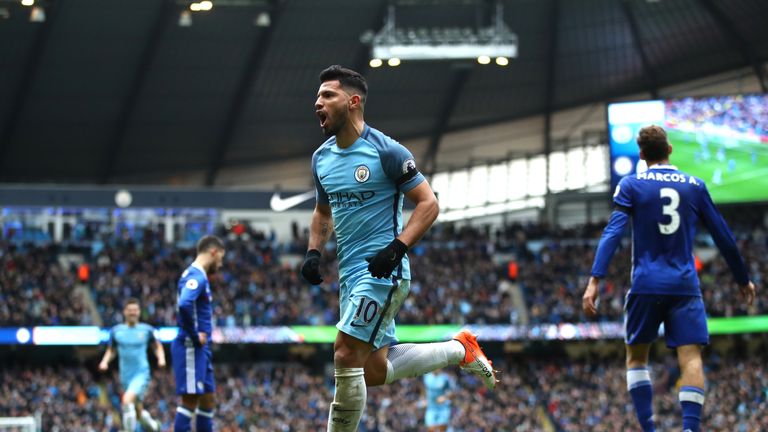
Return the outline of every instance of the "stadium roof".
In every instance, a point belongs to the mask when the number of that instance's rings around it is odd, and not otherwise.
[[[768,59],[768,2],[759,0],[504,0],[504,20],[519,37],[519,56],[506,67],[450,62],[405,62],[399,67],[368,68],[369,47],[360,41],[362,33],[382,28],[388,0],[215,0],[212,12],[192,13],[192,26],[180,26],[179,17],[191,2],[176,0],[37,0],[45,13],[45,22],[30,22],[30,8],[9,0],[0,2],[0,182],[74,182],[107,183],[148,174],[206,170],[211,181],[223,167],[308,157],[323,139],[313,112],[319,70],[336,63],[360,70],[369,78],[370,91],[366,117],[373,124],[396,138],[437,137],[447,131],[498,122],[642,91],[655,94],[659,87],[746,66],[763,75],[762,62]],[[489,21],[494,2],[482,0],[398,0],[398,25],[406,27],[452,26],[469,27]]]

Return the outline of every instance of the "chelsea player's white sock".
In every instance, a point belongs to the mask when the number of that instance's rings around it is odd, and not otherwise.
[[[359,421],[365,408],[367,392],[363,368],[335,368],[335,375],[336,385],[334,399],[331,405],[330,410],[327,428],[327,432],[353,432],[357,431]]]
[[[125,404],[123,407],[123,430],[126,432],[135,432],[136,426],[136,412],[134,404]]]
[[[465,349],[461,343],[456,340],[446,342],[417,344],[400,344],[390,347],[387,357],[387,372],[385,382],[387,384],[401,378],[416,377],[452,364],[459,364],[465,356]]]

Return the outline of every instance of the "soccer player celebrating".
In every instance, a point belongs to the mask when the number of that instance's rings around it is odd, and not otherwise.
[[[205,236],[197,243],[197,255],[193,263],[182,274],[178,284],[178,310],[177,317],[179,332],[172,344],[172,355],[177,394],[181,396],[181,405],[177,409],[174,425],[174,432],[190,432],[193,415],[196,419],[196,432],[209,432],[213,430],[213,417],[215,384],[213,374],[211,344],[210,340],[212,331],[212,297],[208,277],[214,274],[222,267],[225,249],[223,241],[216,236]]]
[[[455,386],[454,382],[445,371],[438,370],[424,375],[423,379],[425,387],[427,399],[427,405],[425,413],[425,424],[428,428],[428,432],[443,432],[447,431],[451,415],[451,403],[450,399]]]
[[[334,349],[336,389],[329,416],[327,431],[356,431],[366,403],[366,386],[376,386],[405,377],[415,377],[450,364],[456,364],[481,377],[488,388],[496,385],[495,372],[471,333],[464,331],[448,342],[428,344],[402,344],[388,347],[396,341],[394,317],[408,294],[410,285],[410,267],[406,253],[433,223],[439,212],[437,200],[427,181],[418,171],[411,153],[403,146],[364,122],[363,114],[367,92],[367,83],[360,73],[335,65],[321,72],[315,108],[323,132],[330,137],[313,155],[312,168],[316,189],[316,206],[312,216],[308,251],[300,273],[311,285],[323,282],[319,269],[320,253],[334,228],[336,232],[340,280],[340,318]],[[402,228],[403,195],[416,204],[408,223]]]
[[[650,168],[645,172],[625,177],[619,183],[614,194],[615,207],[598,246],[590,280],[583,297],[583,309],[589,316],[597,313],[598,288],[628,222],[632,222],[633,257],[632,284],[625,303],[627,385],[643,432],[654,431],[651,381],[647,367],[650,344],[658,334],[660,323],[664,324],[666,346],[676,349],[682,377],[679,396],[683,417],[683,431],[688,432],[699,431],[702,407],[705,399],[704,378],[700,347],[709,341],[706,317],[692,251],[697,220],[701,220],[706,226],[731,270],[745,300],[750,305],[754,299],[755,289],[731,232],[715,207],[702,180],[679,171],[668,163],[672,148],[663,129],[657,126],[649,126],[640,130],[637,140],[641,156]]]
[[[123,430],[127,432],[135,432],[138,418],[143,428],[150,431],[158,431],[160,426],[142,406],[142,401],[150,380],[151,373],[147,355],[148,346],[152,343],[159,368],[165,367],[165,353],[162,345],[157,338],[155,329],[150,325],[139,322],[140,308],[138,299],[131,298],[126,301],[123,312],[125,323],[114,326],[110,332],[110,338],[108,347],[99,365],[99,369],[104,372],[108,371],[109,363],[118,354],[121,385],[124,390],[122,397],[123,414],[122,418]]]

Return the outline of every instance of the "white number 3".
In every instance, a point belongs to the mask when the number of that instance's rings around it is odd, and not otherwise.
[[[670,200],[669,204],[663,205],[662,208],[662,214],[670,216],[671,220],[668,224],[657,223],[661,234],[668,235],[674,234],[678,229],[680,225],[680,216],[677,210],[680,199],[678,192],[674,189],[670,188],[662,188],[660,191],[660,198],[669,198]]]

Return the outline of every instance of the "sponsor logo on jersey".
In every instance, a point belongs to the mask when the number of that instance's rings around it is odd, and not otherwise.
[[[360,207],[375,196],[375,191],[360,191],[356,192],[352,191],[353,192],[331,192],[327,193],[329,198],[331,207],[336,208],[345,208]]]

